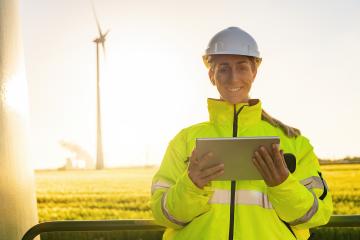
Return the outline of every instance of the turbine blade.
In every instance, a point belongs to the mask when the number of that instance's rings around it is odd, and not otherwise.
[[[103,53],[106,58],[106,54],[105,43],[104,41],[100,42],[102,43]]]
[[[101,29],[96,13],[95,6],[93,0],[91,0],[92,8],[95,20],[96,20],[97,27],[100,35],[101,37],[102,33]]]
[[[111,29],[107,30],[105,34],[103,35],[104,39],[110,31],[110,30]]]
[[[103,35],[102,35],[101,39],[102,37],[102,41],[101,42],[104,54],[104,56],[106,56],[105,43],[107,34],[108,34],[110,30],[107,30],[105,34]]]

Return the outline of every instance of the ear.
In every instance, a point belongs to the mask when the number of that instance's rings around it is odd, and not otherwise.
[[[213,86],[215,86],[214,73],[213,69],[211,67],[208,72],[208,75],[211,82]]]
[[[253,83],[255,79],[257,74],[257,70],[256,66],[254,71],[253,75],[254,73],[252,81]]]

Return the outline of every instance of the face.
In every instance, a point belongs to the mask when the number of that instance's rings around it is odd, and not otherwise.
[[[248,95],[257,72],[255,64],[253,64],[249,58],[245,56],[233,55],[217,55],[213,57],[213,67],[209,71],[209,77],[213,85],[217,87],[221,99],[233,104],[244,102],[248,102],[249,96]]]

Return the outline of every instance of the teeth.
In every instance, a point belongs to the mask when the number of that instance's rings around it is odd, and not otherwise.
[[[238,91],[239,89],[240,91],[240,87],[238,88],[229,88],[229,91],[234,92]]]

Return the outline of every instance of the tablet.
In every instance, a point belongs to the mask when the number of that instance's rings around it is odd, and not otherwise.
[[[271,145],[280,143],[279,137],[275,136],[262,136],[258,137],[249,137],[227,138],[196,138],[196,146],[199,156],[211,151],[213,155],[204,166],[205,168],[222,163],[224,164],[224,174],[213,180],[262,180],[262,177],[252,162],[252,158],[254,153],[260,146],[264,146],[271,150]]]

